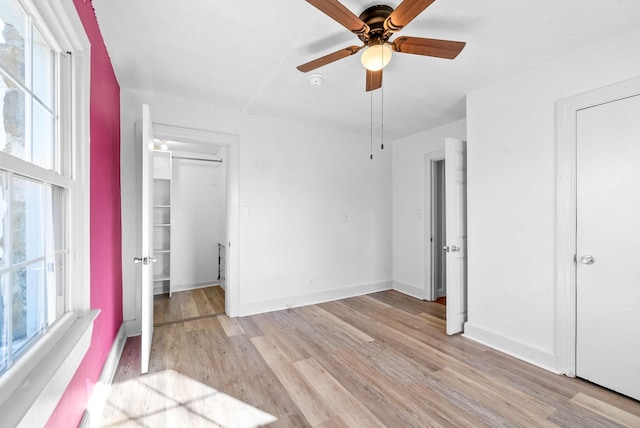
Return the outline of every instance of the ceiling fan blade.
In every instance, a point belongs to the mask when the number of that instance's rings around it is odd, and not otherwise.
[[[381,70],[375,71],[366,70],[366,92],[378,89],[382,86],[382,68]]]
[[[385,21],[385,29],[391,32],[397,32],[399,31],[408,24],[424,10],[436,0],[403,0]]]
[[[304,64],[297,67],[298,70],[305,73],[338,60],[352,55],[358,52],[362,47],[354,46],[350,46],[322,57],[309,62]]]
[[[359,35],[365,34],[369,31],[369,27],[362,20],[343,5],[336,0],[307,0],[307,2],[311,4],[324,13],[339,23],[352,32]]]
[[[397,52],[429,56],[450,59],[454,59],[462,50],[466,44],[465,42],[412,37],[407,37],[403,36],[395,39],[392,44],[392,49]]]

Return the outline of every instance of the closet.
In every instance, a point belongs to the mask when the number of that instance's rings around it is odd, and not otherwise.
[[[174,292],[216,285],[223,285],[224,271],[219,265],[224,262],[224,242],[226,242],[226,215],[227,211],[226,180],[226,166],[223,160],[224,150],[216,155],[184,152],[156,150],[154,154],[154,226],[154,256],[157,261],[154,265],[154,295],[170,294]]]
[[[171,152],[163,151],[155,151],[153,159],[153,178],[154,182],[153,187],[154,191],[153,196],[153,227],[154,257],[156,261],[153,272],[154,290],[154,294],[161,294],[166,290],[171,295],[171,223],[172,157]]]

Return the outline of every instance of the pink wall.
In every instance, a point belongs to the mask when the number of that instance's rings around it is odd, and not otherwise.
[[[89,350],[48,423],[47,427],[76,427],[81,418],[123,318],[122,305],[121,226],[120,179],[120,89],[102,38],[91,2],[86,0],[73,0],[91,44],[91,86],[90,105],[91,177],[90,181],[91,195],[91,228],[90,232],[91,246],[91,309],[102,309],[94,325],[91,345]]]

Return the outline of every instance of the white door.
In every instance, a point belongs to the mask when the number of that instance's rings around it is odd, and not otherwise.
[[[451,138],[445,138],[445,191],[446,213],[446,238],[447,244],[444,248],[446,252],[446,275],[447,293],[446,316],[446,328],[447,334],[454,334],[462,331],[467,312],[466,295],[467,238],[466,231],[466,142]]]
[[[576,375],[640,400],[640,95],[580,110],[577,114],[577,227]]]
[[[152,124],[149,106],[143,104],[142,115],[142,173],[142,219],[140,227],[142,239],[142,252],[141,257],[135,260],[141,265],[141,324],[142,328],[141,335],[141,373],[148,373],[153,333],[153,270],[152,263],[156,261],[153,255],[153,166],[154,141]]]

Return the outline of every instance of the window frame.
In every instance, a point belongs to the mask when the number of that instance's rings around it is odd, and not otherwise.
[[[3,416],[3,423],[13,426],[42,426],[46,424],[89,348],[93,323],[99,311],[90,309],[90,148],[89,144],[90,94],[90,66],[91,56],[90,43],[72,0],[17,0],[33,18],[38,28],[47,39],[55,41],[60,52],[66,52],[70,55],[69,68],[70,79],[61,79],[60,93],[67,91],[70,95],[59,99],[59,136],[71,142],[60,147],[67,147],[70,164],[61,174],[44,171],[46,179],[55,184],[61,184],[68,189],[69,229],[68,283],[65,297],[67,312],[29,349],[0,378],[0,412]],[[14,172],[27,177],[43,178],[42,168],[1,152],[0,161]]]

